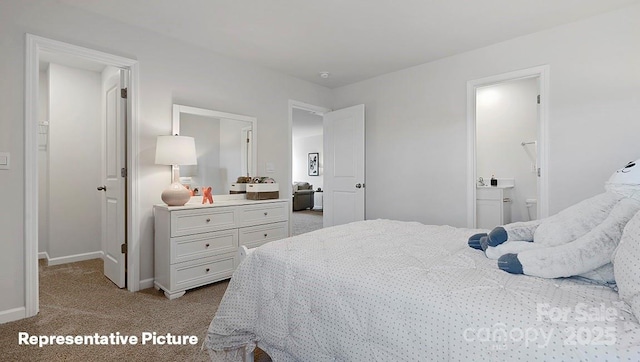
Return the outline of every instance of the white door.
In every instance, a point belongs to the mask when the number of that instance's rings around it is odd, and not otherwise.
[[[323,227],[328,227],[365,219],[365,122],[364,105],[359,105],[323,114],[324,132],[324,172]]]
[[[125,288],[125,277],[126,253],[126,229],[126,124],[127,107],[126,100],[121,92],[126,82],[126,71],[120,70],[108,79],[105,88],[106,110],[106,120],[104,140],[104,150],[105,184],[98,188],[105,192],[103,211],[102,234],[102,242],[104,254],[104,274],[120,288]]]

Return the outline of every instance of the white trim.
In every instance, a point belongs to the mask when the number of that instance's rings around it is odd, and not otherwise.
[[[132,292],[140,291],[140,216],[139,163],[139,113],[140,67],[137,61],[131,60],[133,63],[129,65],[130,75],[129,73],[128,95],[128,104],[131,112],[127,129],[127,160],[128,166],[127,203],[128,207],[127,226],[127,289]]]
[[[141,280],[139,285],[140,289],[141,290],[142,290],[154,287],[154,278],[148,278],[150,279]]]
[[[539,179],[538,204],[538,218],[547,217],[549,212],[548,199],[548,186],[549,174],[548,159],[549,155],[548,148],[548,126],[549,94],[549,76],[550,68],[548,64],[488,77],[469,81],[467,83],[467,142],[468,146],[467,153],[467,226],[475,229],[476,221],[476,182],[477,176],[476,171],[476,90],[481,87],[487,86],[520,79],[533,78],[538,77],[538,82],[541,102],[540,103],[538,119],[538,164],[541,174]]]
[[[94,252],[84,253],[66,256],[53,258],[47,258],[47,265],[50,266],[70,263],[88,260],[95,259],[103,259],[105,254],[101,251]]]
[[[128,290],[133,291],[139,290],[140,259],[139,200],[138,137],[139,103],[138,97],[139,87],[139,65],[138,61],[29,34],[26,34],[25,77],[25,213],[25,317],[35,316],[39,310],[38,282],[38,202],[37,198],[38,186],[38,162],[37,129],[39,65],[39,52],[44,51],[69,55],[111,66],[129,69],[131,82],[128,86],[128,99],[131,106],[131,113],[128,126],[127,154],[128,168],[128,228],[127,235],[128,243],[127,274]]]
[[[174,104],[173,107],[173,116],[176,117],[176,115],[178,120],[177,125],[175,122],[176,118],[173,119],[172,132],[179,132],[179,113],[186,113],[200,116],[224,119],[236,120],[248,122],[255,123],[257,119],[255,117],[224,112],[200,108],[189,106]]]
[[[49,260],[49,256],[47,252],[46,251],[44,252],[40,252],[38,253],[38,257],[39,261],[41,259]]]
[[[313,112],[320,116],[321,116],[325,113],[332,111],[333,110],[325,107],[317,106],[310,104],[294,100],[289,100],[289,107],[291,111],[294,108],[303,110]]]
[[[39,77],[39,38],[27,34],[26,38],[25,73],[25,181],[25,203],[24,207],[25,237],[25,263],[25,317],[35,316],[39,311],[39,282],[37,257],[38,249],[38,199],[37,194],[38,184],[37,134],[36,129],[38,122],[37,117]]]
[[[467,82],[467,227],[472,228],[476,227],[476,181],[477,174],[476,151],[476,127],[475,123],[476,115],[476,86],[472,85],[471,82]]]
[[[325,107],[317,106],[299,101],[289,99],[288,103],[288,131],[287,135],[288,145],[288,154],[287,163],[288,167],[287,182],[287,193],[289,201],[289,220],[292,220],[292,200],[291,196],[293,192],[292,187],[292,156],[293,158],[292,142],[293,108],[314,112],[321,116],[325,113],[333,110]],[[289,235],[292,235],[293,223],[289,222]]]
[[[24,307],[18,307],[20,308],[15,308],[6,310],[4,311],[0,311],[0,324],[6,323],[26,318],[26,308]]]

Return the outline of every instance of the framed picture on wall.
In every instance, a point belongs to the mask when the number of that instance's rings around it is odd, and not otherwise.
[[[319,174],[319,153],[309,153],[308,156],[308,175],[311,176],[318,176]]]

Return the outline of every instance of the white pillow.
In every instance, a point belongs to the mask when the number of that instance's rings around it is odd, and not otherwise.
[[[636,317],[640,320],[640,211],[626,224],[620,243],[613,256],[614,272],[619,294],[621,299],[631,306]]]

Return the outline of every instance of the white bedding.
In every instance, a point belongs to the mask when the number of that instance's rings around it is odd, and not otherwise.
[[[466,241],[476,230],[385,220],[374,220],[343,225],[269,243],[249,255],[237,269],[208,331],[206,347],[224,353],[212,353],[213,358],[228,358],[245,347],[251,350],[256,344],[276,361],[342,361],[547,360],[640,360],[640,326],[628,307],[611,288],[574,279],[547,279],[509,274],[497,268],[496,261],[487,259],[482,252],[468,247]]]

